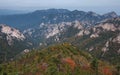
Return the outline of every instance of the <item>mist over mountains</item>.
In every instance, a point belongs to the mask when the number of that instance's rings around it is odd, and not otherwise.
[[[30,12],[30,11],[21,10],[17,10],[7,9],[0,9],[0,16],[5,15],[9,15],[20,14],[24,14]]]

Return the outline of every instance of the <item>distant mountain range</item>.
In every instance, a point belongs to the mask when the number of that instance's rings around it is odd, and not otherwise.
[[[86,26],[93,25],[94,25],[99,22],[105,19],[117,17],[119,16],[114,12],[107,13],[103,15],[95,14],[97,13],[90,11],[92,12],[77,11],[79,10],[70,11],[66,9],[49,9],[47,10],[37,10],[37,11],[25,14],[12,15],[4,16],[0,16],[0,23],[2,24],[6,24],[11,26],[22,30],[30,28],[39,26],[41,23],[50,24],[57,24],[63,22],[69,22],[77,20],[81,22],[82,24]]]

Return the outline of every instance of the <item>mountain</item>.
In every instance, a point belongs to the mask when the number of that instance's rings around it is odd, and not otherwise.
[[[120,62],[120,60],[117,58],[120,58],[119,56],[120,52],[119,53],[120,46],[119,48],[120,42],[120,38],[119,40],[120,34],[120,18],[111,18],[113,19],[109,19],[99,22],[101,23],[96,23],[96,25],[90,27],[86,27],[80,22],[76,20],[77,21],[69,22],[64,22],[56,24],[46,24],[42,23],[38,28],[34,29],[29,29],[24,31],[24,35],[26,35],[26,37],[31,37],[31,40],[33,40],[38,43],[35,45],[40,46],[48,46],[52,44],[64,42],[68,42],[78,47],[82,50],[85,50],[89,52],[97,57],[101,59],[106,60],[112,63]],[[115,61],[112,61],[113,60]]]
[[[73,37],[67,40],[67,42],[71,42],[74,45],[79,47],[80,49],[85,50],[92,54],[93,55],[94,55],[100,59],[106,60],[110,62],[115,64],[120,62],[120,51],[119,53],[120,49],[120,37],[119,39],[120,35],[120,18],[112,18],[114,19],[109,19],[102,22],[98,24],[93,27],[92,27],[82,30],[78,33],[76,37]]]
[[[113,11],[108,13],[107,13],[103,15],[105,19],[106,18],[110,18],[113,17],[114,18],[119,16]]]
[[[11,45],[13,41],[13,39],[22,40],[26,39],[25,38],[25,37],[21,32],[20,34],[19,30],[15,29],[5,25],[1,24],[0,27],[1,34],[5,35],[6,35],[6,39],[7,39],[9,45]],[[2,39],[2,35],[1,36]]]
[[[45,45],[52,44],[52,42],[56,43],[54,42],[59,42],[59,38],[60,40],[60,41],[65,38],[67,38],[72,37],[75,33],[79,32],[79,30],[84,28],[82,24],[80,23],[78,22],[80,21],[74,21],[72,22],[63,22],[56,24],[47,24],[41,23],[39,27],[35,28],[31,28],[26,30],[25,29],[23,33],[26,37],[27,38],[32,38],[30,39],[34,41],[32,42],[36,42],[38,46],[40,45],[44,45],[47,44]]]
[[[10,59],[11,58],[12,58],[19,53],[25,49],[28,48],[27,43],[25,43],[25,39],[26,39],[24,35],[18,30],[9,26],[2,24],[0,24],[0,56],[1,60],[0,58],[0,64],[2,61],[6,61]]]
[[[64,44],[59,44],[47,47],[47,48],[40,50],[40,49],[29,52],[24,55],[20,56],[17,60],[10,61],[9,64],[5,63],[1,65],[0,66],[0,73],[4,75],[4,74],[11,75],[17,75],[15,74],[24,75],[97,75],[95,74],[104,75],[109,75],[115,74],[117,73],[116,69],[113,68],[112,65],[110,65],[105,62],[103,62],[94,58],[89,54],[85,52],[81,51],[75,47],[68,43],[62,43]]]
[[[59,75],[79,75],[81,72],[81,75],[95,75],[98,73],[101,75],[119,75],[119,71],[118,73],[120,62],[120,17],[114,12],[110,12],[106,14],[102,15],[100,15],[96,13],[91,11],[87,12],[75,10],[74,11],[70,11],[65,9],[50,9],[46,10],[37,10],[37,11],[25,14],[13,15],[0,16],[0,24],[1,22],[0,29],[0,64],[0,73],[3,75],[14,75],[18,74],[23,75],[40,75],[38,74],[47,75],[54,75],[52,74]],[[99,65],[98,63],[99,60]],[[97,64],[92,64],[95,63]]]
[[[6,49],[7,47],[10,51],[12,50],[16,50],[16,48],[18,52],[14,51],[17,53],[15,55],[20,53],[24,51],[26,49],[39,48],[37,47],[43,48],[53,44],[68,42],[78,47],[82,50],[88,51],[89,52],[93,55],[94,55],[98,58],[109,61],[112,63],[119,62],[120,60],[116,59],[119,58],[119,48],[120,50],[119,43],[119,36],[120,26],[119,28],[120,23],[120,19],[118,15],[114,12],[112,12],[102,15],[96,14],[95,12],[89,11],[91,12],[77,11],[79,10],[70,11],[66,9],[49,9],[47,10],[37,10],[37,11],[25,14],[13,15],[4,16],[0,16],[0,23],[4,23],[16,28],[23,32],[19,33],[21,32],[14,33],[15,30],[13,28],[11,29],[7,29],[7,30],[11,30],[6,32],[6,29],[6,27],[4,32],[8,33],[4,35],[1,36],[3,37],[5,36],[6,37],[5,41],[7,45]],[[15,40],[20,43],[14,43],[13,45],[18,45],[11,48],[10,44],[12,44],[11,40],[13,41]],[[15,35],[17,34],[25,38],[24,40],[22,37],[22,39]],[[17,48],[19,44],[20,44],[21,48]],[[114,62],[111,60],[115,60]]]
[[[95,25],[96,23],[108,18],[118,17],[118,15],[114,12],[103,15],[96,14],[95,12],[87,12],[75,10],[74,11],[70,11],[66,9],[50,9],[46,10],[38,10],[30,13],[24,14],[12,15],[4,16],[0,16],[0,23],[2,24],[6,24],[19,29],[22,30],[24,30],[30,28],[34,28],[40,26],[38,25],[42,23],[49,24],[57,24],[63,22],[69,22],[77,20],[81,22],[83,25],[88,26]]]

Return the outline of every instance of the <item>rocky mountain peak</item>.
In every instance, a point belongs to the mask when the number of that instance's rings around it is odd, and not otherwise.
[[[90,11],[86,14],[94,16],[100,16],[100,15],[95,13],[95,12]]]
[[[13,41],[13,39],[22,40],[26,39],[25,38],[25,36],[18,30],[14,28],[12,28],[6,25],[2,24],[0,24],[0,33],[5,34],[6,35],[6,39],[7,39],[9,45],[11,45],[11,44]],[[1,34],[1,36],[2,36],[2,35]]]
[[[32,13],[50,13],[54,14],[59,13],[64,13],[71,12],[69,10],[65,9],[48,9],[46,10],[37,10],[34,12]]]
[[[118,17],[118,15],[113,11],[108,13],[107,13],[103,15],[104,17],[109,18],[114,17]]]

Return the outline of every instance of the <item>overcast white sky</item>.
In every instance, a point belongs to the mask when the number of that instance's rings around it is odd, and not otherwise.
[[[0,0],[0,9],[7,9],[22,10],[27,10],[25,9],[29,10],[44,9],[55,8],[59,8],[57,9],[61,8],[73,10],[76,9],[86,11],[93,11],[101,13],[112,11],[115,11],[120,14],[120,0]]]

